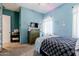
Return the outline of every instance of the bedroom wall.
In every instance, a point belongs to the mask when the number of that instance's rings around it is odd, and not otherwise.
[[[20,39],[21,41],[19,42],[23,43],[27,43],[28,39],[27,40],[28,35],[27,34],[28,26],[30,23],[31,22],[38,22],[38,23],[42,21],[45,17],[50,16],[52,17],[52,19],[54,22],[54,34],[64,37],[72,37],[72,27],[73,13],[72,15],[73,8],[71,8],[75,5],[77,5],[72,3],[68,4],[70,3],[66,3],[64,4],[61,6],[60,6],[53,11],[49,12],[45,14],[41,14],[37,12],[31,10],[23,7],[21,8],[21,12],[20,17],[21,15],[20,22],[20,33],[21,31],[20,35]],[[53,19],[54,17],[54,20]]]
[[[39,13],[29,9],[22,7],[21,6],[21,11],[20,18],[21,16],[20,21],[20,42],[23,43],[27,43],[28,41],[27,36],[28,38],[27,31],[30,24],[30,22],[34,22],[39,23],[41,22],[43,18],[43,14]]]
[[[68,4],[64,4],[53,11],[50,12],[45,15],[45,18],[47,16],[51,16],[53,18],[54,16],[54,21],[53,19],[54,23],[54,34],[56,34],[60,36],[67,37],[71,37],[72,35],[72,21],[73,17],[72,10],[73,10],[72,6],[76,5],[71,3],[71,4],[66,3]]]
[[[19,28],[19,12],[12,11],[7,9],[3,9],[3,13],[4,15],[8,15],[11,16],[11,29],[12,31],[17,28]]]

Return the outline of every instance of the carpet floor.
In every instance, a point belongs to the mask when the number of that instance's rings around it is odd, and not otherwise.
[[[5,48],[0,52],[0,56],[33,56],[34,49],[34,45],[25,44],[13,43],[11,44],[10,45],[10,46]]]

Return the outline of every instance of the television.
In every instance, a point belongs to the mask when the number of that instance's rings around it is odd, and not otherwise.
[[[38,28],[38,23],[35,23],[35,27]]]
[[[30,25],[30,27],[33,27],[38,28],[38,23],[31,22]]]

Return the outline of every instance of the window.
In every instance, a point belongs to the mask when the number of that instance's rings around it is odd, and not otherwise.
[[[79,38],[79,6],[75,6],[73,9],[73,25],[72,29],[73,27],[72,32],[72,37],[77,38]]]
[[[50,16],[48,17],[43,20],[43,25],[42,23],[43,29],[42,27],[44,35],[52,35],[53,33],[53,21],[51,17]]]

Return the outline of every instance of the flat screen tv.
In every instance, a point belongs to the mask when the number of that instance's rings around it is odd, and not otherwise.
[[[30,26],[33,27],[38,28],[38,23],[31,22]]]
[[[35,23],[35,27],[38,28],[38,23]]]

